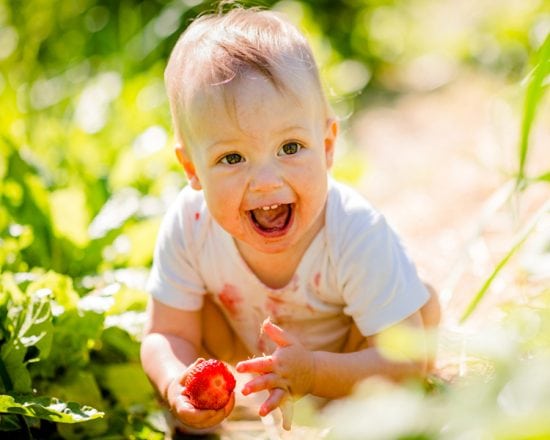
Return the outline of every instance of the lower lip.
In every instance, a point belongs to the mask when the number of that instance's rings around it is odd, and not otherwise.
[[[250,223],[251,223],[254,231],[263,237],[268,238],[278,238],[283,236],[287,234],[293,224],[294,220],[295,212],[295,206],[292,204],[290,218],[287,224],[283,229],[279,229],[274,231],[267,231],[261,228],[256,224],[252,218],[250,213],[248,214]]]

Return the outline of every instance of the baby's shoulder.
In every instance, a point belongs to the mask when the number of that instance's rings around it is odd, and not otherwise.
[[[327,248],[332,261],[337,262],[342,261],[343,256],[352,254],[358,256],[363,252],[367,252],[388,237],[389,227],[384,218],[359,191],[347,185],[336,182],[331,182],[327,203],[325,225]]]
[[[345,184],[331,179],[327,201],[326,224],[331,232],[342,234],[346,232],[353,234],[356,228],[362,229],[374,225],[382,220],[382,216],[363,195],[357,190]]]
[[[210,217],[202,191],[193,190],[190,186],[185,186],[179,193],[171,205],[164,219],[165,227],[169,229],[173,234],[179,235],[186,240],[191,239],[195,240],[201,238],[208,227],[210,221]]]

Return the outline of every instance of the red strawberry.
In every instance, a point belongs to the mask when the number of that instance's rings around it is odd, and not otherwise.
[[[228,369],[224,363],[215,359],[209,359],[200,362],[190,369],[183,382],[185,388],[184,393],[195,407],[199,409],[221,409],[226,405],[236,384],[234,376]]]

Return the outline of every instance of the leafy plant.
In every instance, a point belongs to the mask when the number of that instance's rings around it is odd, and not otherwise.
[[[124,326],[124,317],[133,308],[143,309],[145,296],[128,292],[128,288],[115,284],[80,297],[73,287],[71,279],[53,272],[35,271],[31,273],[3,273],[0,277],[0,327],[2,337],[0,341],[0,430],[24,432],[30,439],[33,432],[43,432],[48,423],[53,423],[61,437],[72,438],[87,435],[95,438],[108,432],[117,417],[147,426],[146,414],[157,408],[153,390],[141,369],[139,362],[139,345],[136,332]],[[86,428],[72,427],[67,424],[86,422]],[[130,320],[135,323],[138,319],[133,315]],[[111,413],[104,419],[106,408]],[[155,430],[150,427],[148,436]]]
[[[550,171],[534,178],[526,177],[525,172],[529,147],[529,138],[534,123],[537,110],[550,83],[550,33],[540,48],[537,54],[534,68],[527,78],[527,84],[521,129],[520,141],[518,147],[518,169],[516,179],[516,189],[522,191],[529,185],[536,183],[550,183],[544,176],[549,175]],[[461,318],[461,322],[466,321],[486,294],[493,281],[502,269],[527,240],[540,219],[550,212],[550,200],[547,200],[543,205],[532,217],[518,234],[511,248],[499,262],[466,308]]]

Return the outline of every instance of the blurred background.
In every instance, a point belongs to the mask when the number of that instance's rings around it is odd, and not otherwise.
[[[215,3],[192,0],[76,0],[0,0],[0,291],[3,361],[26,380],[3,385],[2,392],[32,392],[81,402],[108,411],[108,417],[85,424],[97,436],[129,431],[140,439],[160,432],[151,421],[152,392],[139,370],[137,352],[146,296],[143,292],[160,218],[185,181],[172,150],[172,130],[163,82],[163,67],[178,36],[197,14],[216,9]],[[439,346],[441,367],[452,375],[468,370],[470,356],[464,349],[465,338],[494,320],[498,324],[511,308],[530,311],[514,325],[523,331],[526,325],[539,346],[550,320],[533,317],[532,297],[546,308],[550,294],[550,221],[548,211],[550,171],[550,106],[544,91],[548,85],[548,35],[550,31],[550,2],[546,0],[286,0],[241,2],[282,11],[305,33],[315,52],[328,95],[343,125],[333,175],[359,188],[398,230],[425,278],[437,288],[444,306],[445,334]],[[32,319],[38,300],[48,303],[51,340],[29,342],[18,329],[15,311],[27,310]],[[66,426],[48,430],[77,438],[83,432]],[[45,435],[48,417],[29,428]],[[5,347],[20,346],[22,354],[14,360]],[[25,424],[16,416],[11,427]],[[6,429],[6,418],[0,420],[0,429]]]

